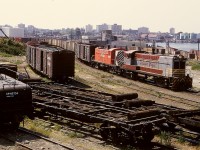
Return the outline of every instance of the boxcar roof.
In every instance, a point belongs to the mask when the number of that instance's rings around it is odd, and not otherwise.
[[[26,87],[29,86],[24,83],[10,77],[4,74],[0,74],[0,89],[5,89],[9,87],[17,88],[18,87]]]
[[[65,49],[58,47],[51,45],[40,45],[37,47],[51,51],[60,51]]]

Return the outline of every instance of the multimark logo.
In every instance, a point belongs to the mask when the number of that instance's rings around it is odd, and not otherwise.
[[[20,93],[16,92],[7,92],[6,95],[6,97],[14,97]]]

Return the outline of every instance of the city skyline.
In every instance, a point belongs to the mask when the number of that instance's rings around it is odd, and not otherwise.
[[[168,32],[171,27],[175,28],[177,32],[181,31],[186,32],[193,32],[200,33],[200,21],[198,21],[197,14],[200,14],[200,9],[198,9],[199,4],[198,0],[193,0],[189,1],[185,0],[178,0],[174,1],[170,0],[163,0],[162,2],[159,0],[147,0],[149,1],[141,0],[140,1],[134,0],[126,0],[122,1],[108,0],[87,0],[81,1],[75,0],[71,1],[67,0],[41,0],[43,1],[35,0],[19,0],[17,1],[7,0],[1,2],[1,6],[0,13],[2,14],[0,18],[0,25],[8,24],[16,27],[19,23],[23,23],[27,25],[34,25],[35,27],[53,29],[83,27],[85,28],[85,25],[89,24],[93,25],[93,28],[96,28],[96,25],[106,23],[111,25],[116,23],[122,25],[123,29],[130,29],[128,28],[137,29],[140,27],[147,27],[153,32]]]

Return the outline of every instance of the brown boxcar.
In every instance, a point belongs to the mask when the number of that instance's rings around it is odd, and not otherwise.
[[[33,68],[34,69],[42,74],[47,76],[52,79],[56,81],[63,82],[67,81],[68,77],[72,77],[74,76],[75,60],[75,54],[73,51],[69,51],[59,47],[51,45],[46,44],[39,44],[34,46],[28,45],[27,46],[27,61]]]

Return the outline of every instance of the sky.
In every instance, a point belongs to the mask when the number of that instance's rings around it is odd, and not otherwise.
[[[0,25],[8,24],[9,25],[16,26],[20,23],[24,23],[26,25],[33,25],[38,28],[58,29],[65,28],[85,27],[85,25],[89,24],[93,25],[94,29],[97,25],[105,23],[111,25],[115,23],[122,25],[122,29],[138,29],[138,27],[148,27],[151,32],[169,32],[169,28],[174,27],[176,32],[182,31],[183,32],[191,32],[200,33],[200,0],[0,0]]]

